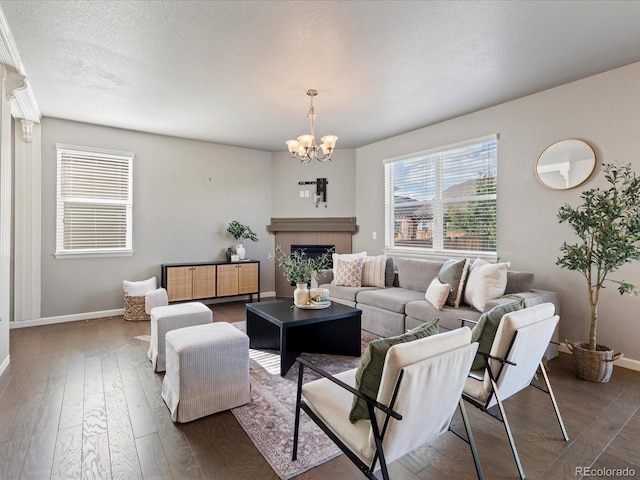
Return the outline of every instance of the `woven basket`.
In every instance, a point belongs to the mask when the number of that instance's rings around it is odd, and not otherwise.
[[[588,349],[588,344],[583,342],[578,342],[572,343],[567,340],[564,342],[572,353],[574,368],[577,376],[585,380],[601,383],[605,383],[610,380],[613,370],[613,362],[622,357],[623,353],[614,353],[609,347],[598,344],[595,351]]]
[[[145,295],[137,296],[132,296],[124,295],[124,319],[127,321],[149,321],[150,317],[145,311]]]

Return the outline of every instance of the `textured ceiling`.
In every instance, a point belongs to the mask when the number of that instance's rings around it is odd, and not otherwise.
[[[42,115],[272,151],[286,151],[285,140],[309,132],[307,88],[320,90],[315,100],[317,136],[336,134],[339,138],[337,148],[353,148],[640,60],[640,2],[590,1],[512,1],[182,1],[0,1]]]

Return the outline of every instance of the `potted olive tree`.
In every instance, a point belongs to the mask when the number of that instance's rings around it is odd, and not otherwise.
[[[603,383],[609,381],[613,370],[612,362],[621,357],[621,353],[615,355],[609,347],[597,343],[598,313],[598,304],[601,292],[605,287],[605,282],[616,284],[619,293],[637,296],[636,286],[627,282],[610,278],[611,274],[624,264],[640,260],[640,179],[632,169],[630,164],[616,164],[603,164],[604,177],[609,184],[608,188],[594,188],[581,193],[582,204],[576,207],[565,205],[559,209],[558,216],[560,223],[566,222],[580,239],[577,243],[571,244],[564,242],[560,249],[562,253],[556,263],[562,268],[579,272],[586,278],[591,317],[590,322],[590,334],[588,342],[566,342],[567,346],[572,352],[574,366],[579,377],[588,380]]]

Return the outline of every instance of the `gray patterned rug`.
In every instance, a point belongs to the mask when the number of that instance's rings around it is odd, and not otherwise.
[[[297,461],[291,461],[293,437],[298,364],[294,365],[284,377],[279,376],[279,353],[275,351],[250,349],[251,402],[243,406],[231,410],[242,427],[279,477],[286,480],[298,475],[339,455],[340,451],[316,425],[302,411],[301,418]],[[335,374],[357,366],[360,358],[333,355],[311,354],[306,353],[302,356],[330,373]],[[362,352],[376,336],[362,330]],[[317,378],[314,373],[305,371],[305,383]],[[245,332],[245,321],[232,324]]]

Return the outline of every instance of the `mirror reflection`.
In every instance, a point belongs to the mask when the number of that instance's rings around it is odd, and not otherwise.
[[[541,183],[549,188],[563,190],[573,188],[585,182],[595,169],[596,160],[594,151],[587,143],[576,139],[569,139],[557,142],[546,148],[539,157],[535,167],[537,178]]]

